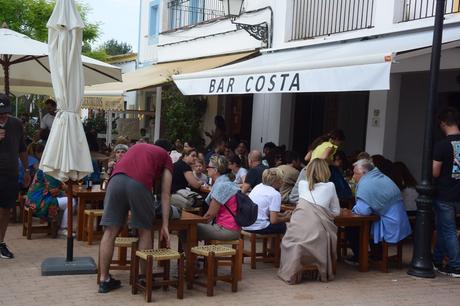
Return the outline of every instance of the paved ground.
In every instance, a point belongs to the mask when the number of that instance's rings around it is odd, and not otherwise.
[[[251,270],[244,264],[243,279],[239,284],[239,290],[236,294],[231,292],[228,284],[219,284],[213,297],[206,297],[204,289],[186,290],[184,301],[176,300],[174,289],[167,292],[155,290],[153,297],[156,305],[165,305],[173,303],[179,305],[285,305],[456,305],[460,305],[460,280],[438,275],[435,279],[420,279],[407,276],[406,269],[400,270],[392,269],[387,275],[374,269],[367,273],[358,273],[354,267],[339,264],[336,280],[326,283],[311,281],[304,282],[298,285],[290,286],[276,278],[276,269],[267,264],[258,264],[257,270]],[[119,290],[106,294],[97,294],[96,275],[64,276],[44,277],[40,275],[40,264],[47,257],[65,256],[65,240],[48,238],[40,234],[35,235],[30,242],[21,236],[21,225],[12,223],[7,234],[7,242],[17,257],[12,260],[0,259],[0,305],[136,305],[145,304],[142,295],[131,295],[128,279],[128,273],[124,271],[114,271],[113,275],[122,280],[124,286]],[[91,256],[96,260],[98,245],[87,246],[83,243],[76,242],[75,256]],[[404,248],[406,265],[411,254],[410,246]]]

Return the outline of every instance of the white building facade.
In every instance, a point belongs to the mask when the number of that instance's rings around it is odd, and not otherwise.
[[[231,71],[221,70],[223,83],[208,84],[208,113],[204,129],[211,129],[213,114],[225,114],[230,121],[230,132],[250,138],[251,148],[261,148],[264,143],[271,141],[303,154],[310,142],[319,135],[336,128],[343,129],[347,137],[344,149],[349,154],[356,150],[365,150],[371,154],[381,154],[393,161],[399,160],[407,164],[416,177],[420,176],[422,144],[429,83],[430,45],[425,42],[432,33],[436,0],[244,0],[239,15],[230,19],[221,0],[141,0],[139,64],[167,62],[194,59],[219,55],[259,50],[262,56],[237,64]],[[460,108],[460,5],[459,0],[446,0],[445,42],[442,55],[439,94],[439,107],[448,105]],[[355,85],[359,82],[374,82],[365,74],[354,73],[348,78],[340,80],[316,78],[318,69],[339,71],[337,63],[366,62],[371,56],[365,52],[372,43],[376,46],[373,51],[377,56],[388,54],[388,73],[385,86],[378,86],[377,82],[362,87]],[[270,79],[270,73],[283,65],[295,71],[298,64],[307,74],[312,73],[308,82],[295,78],[296,74]],[[235,94],[237,85],[230,82],[232,75],[250,75],[253,66],[258,76],[268,73],[267,79],[246,79],[241,91]],[[377,49],[387,41],[401,48],[393,50],[383,47],[381,55]],[[316,82],[321,83],[312,89],[302,90]],[[251,124],[243,123],[250,114]],[[289,58],[291,54],[300,56],[294,60]],[[376,75],[376,80],[382,81],[383,77]],[[276,86],[283,87],[270,92]],[[308,58],[317,60],[308,62]]]

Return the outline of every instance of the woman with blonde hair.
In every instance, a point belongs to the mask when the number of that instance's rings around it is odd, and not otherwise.
[[[272,234],[279,233],[284,234],[286,231],[286,223],[290,218],[291,213],[280,213],[281,207],[281,195],[278,190],[281,186],[283,182],[283,171],[277,168],[271,168],[264,171],[262,175],[262,183],[256,185],[249,195],[251,199],[258,207],[258,216],[256,222],[250,226],[242,228],[246,231],[259,234]]]
[[[326,281],[334,279],[334,269],[336,258],[337,228],[334,223],[334,217],[340,214],[340,207],[334,184],[329,182],[330,172],[327,161],[321,159],[314,159],[308,165],[306,169],[306,177],[299,182],[299,201],[295,209],[292,214],[290,222],[287,226],[287,230],[281,245],[281,261],[278,276],[282,279],[290,284],[294,284],[300,282],[302,278],[303,265],[315,265],[319,271],[318,276],[321,281]]]

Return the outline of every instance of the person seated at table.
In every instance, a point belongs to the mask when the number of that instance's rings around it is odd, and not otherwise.
[[[281,209],[281,195],[278,190],[283,182],[283,172],[278,168],[271,168],[264,171],[262,175],[262,183],[258,184],[250,193],[249,196],[254,203],[258,205],[258,217],[254,224],[243,228],[243,230],[253,233],[262,234],[284,234],[286,231],[286,223],[290,218],[290,212],[284,213],[280,213]]]
[[[203,173],[204,169],[205,169],[204,160],[201,160],[197,158],[192,168],[193,170],[193,176],[197,179],[204,185],[208,184],[208,179],[207,175]]]
[[[283,182],[280,188],[281,197],[281,201],[284,203],[289,202],[289,196],[299,176],[299,169],[301,168],[300,159],[299,155],[293,151],[286,151],[284,158],[285,164],[278,166],[278,169],[282,170],[283,176]]]
[[[198,224],[197,230],[198,240],[232,240],[239,239],[241,229],[230,212],[236,214],[237,205],[236,194],[240,189],[233,181],[234,177],[228,168],[228,160],[223,156],[216,155],[211,158],[207,167],[208,174],[214,183],[209,194],[206,198],[206,203],[210,206],[204,216],[210,222],[205,224]]]
[[[172,192],[171,199],[171,204],[179,208],[185,208],[192,204],[192,203],[179,194],[177,192],[188,187],[193,188],[191,189],[199,190],[203,183],[198,179],[194,177],[193,172],[191,167],[194,165],[197,159],[197,151],[193,148],[188,148],[190,149],[185,149],[180,160],[173,164],[173,171],[171,191]]]
[[[28,170],[30,177],[34,177],[35,173],[37,172],[40,159],[42,154],[44,150],[44,146],[40,140],[40,143],[32,143],[27,146],[28,162]],[[26,186],[24,183],[24,170],[21,162],[18,162],[18,170],[19,168],[18,176],[18,180],[21,191],[28,191],[29,185]]]
[[[249,169],[246,176],[241,189],[244,194],[248,192],[257,185],[261,183],[262,179],[262,174],[264,170],[269,169],[262,164],[262,155],[260,151],[256,150],[252,150],[249,154],[248,157]]]
[[[354,163],[354,174],[353,178],[357,184],[356,191],[356,203],[352,210],[353,213],[360,215],[368,215],[375,214],[379,215],[380,219],[374,222],[371,227],[371,242],[372,257],[377,260],[381,258],[380,242],[384,241],[388,243],[397,243],[411,234],[411,228],[405,208],[400,190],[392,180],[381,172],[370,160],[362,159]],[[354,264],[358,264],[359,246],[359,229],[349,227],[346,231],[346,235],[354,255],[346,260],[347,263]]]
[[[67,207],[68,199],[65,193],[65,184],[51,176],[45,174],[42,170],[38,170],[29,188],[25,205],[34,209],[34,217],[37,217],[47,221],[58,217],[58,212],[63,210],[62,218],[60,224],[60,229],[58,233],[62,235],[67,235]],[[74,200],[73,207],[74,209],[77,203]]]
[[[336,260],[337,227],[334,223],[334,217],[340,214],[340,207],[334,184],[329,182],[330,172],[327,162],[321,159],[314,159],[306,166],[306,176],[299,183],[299,201],[287,225],[287,230],[282,240],[281,247],[281,258],[280,267],[278,273],[279,277],[290,284],[294,284],[300,281],[302,276],[303,265],[315,265],[318,269],[320,281],[326,281],[334,279],[333,266]]]
[[[229,161],[229,168],[231,171],[235,176],[234,182],[239,185],[243,184],[245,180],[248,171],[242,165],[242,161],[239,157],[235,155]]]
[[[128,151],[129,147],[127,145],[121,144],[119,144],[115,146],[113,152],[114,156],[113,159],[108,162],[108,166],[107,173],[109,175],[111,175],[116,165],[126,153]]]
[[[417,210],[417,206],[415,201],[418,196],[416,189],[417,182],[407,167],[403,162],[394,162],[391,173],[392,173],[392,178],[401,191],[403,199],[407,212],[414,215]]]

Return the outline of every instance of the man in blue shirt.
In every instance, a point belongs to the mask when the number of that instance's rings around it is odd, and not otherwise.
[[[375,214],[379,215],[380,219],[372,224],[371,229],[371,235],[374,249],[381,249],[375,246],[384,241],[388,243],[397,243],[411,234],[411,229],[401,194],[399,189],[393,181],[382,173],[370,160],[364,159],[360,159],[354,165],[354,173],[353,178],[357,184],[356,195],[356,203],[352,210],[353,213],[360,215],[368,215]],[[354,254],[350,261],[357,262],[359,251],[359,231],[350,227],[347,231],[347,236]],[[377,257],[382,253],[377,251],[373,254]]]

